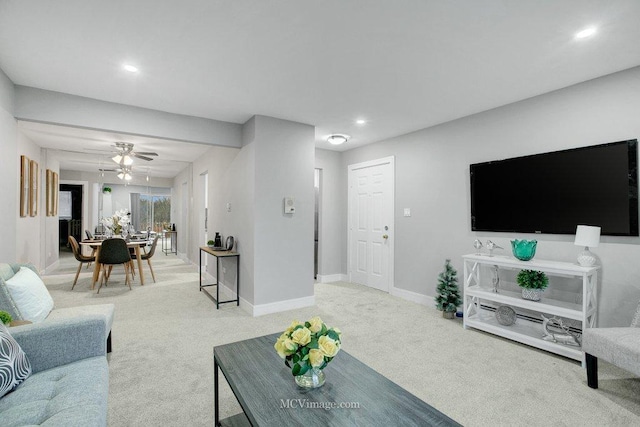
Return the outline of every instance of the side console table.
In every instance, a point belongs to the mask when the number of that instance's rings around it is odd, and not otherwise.
[[[167,256],[170,252],[177,255],[177,231],[164,231],[164,234],[162,242],[162,250]]]
[[[512,257],[504,256],[464,255],[464,315],[463,320],[464,328],[475,328],[576,360],[584,362],[584,355],[580,346],[570,345],[543,339],[542,314],[547,318],[555,317],[579,323],[580,332],[585,329],[596,326],[597,303],[597,287],[599,266],[585,267],[572,263],[543,260],[520,261]],[[556,299],[543,295],[541,301],[531,301],[522,298],[520,293],[501,289],[496,292],[492,287],[491,267],[496,270],[520,270],[525,269],[542,271],[550,277],[549,291],[553,285],[552,276],[578,279],[582,283],[571,302]],[[516,311],[517,319],[513,325],[505,326],[497,321],[494,311],[502,305],[507,305]],[[522,317],[522,312],[531,314]]]
[[[213,250],[207,246],[200,247],[199,258],[199,271],[200,279],[199,290],[204,292],[216,303],[216,307],[218,310],[220,304],[236,302],[239,307],[239,282],[240,260],[239,261],[240,254],[236,252],[228,251]],[[236,299],[220,301],[219,292],[219,278],[220,258],[230,258],[235,256],[236,260]],[[202,263],[203,253],[214,256],[216,259],[216,283],[210,284],[203,284]],[[215,297],[204,288],[210,287],[215,285],[216,289]]]

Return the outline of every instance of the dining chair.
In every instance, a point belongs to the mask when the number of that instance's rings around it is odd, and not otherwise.
[[[79,265],[76,274],[72,287],[72,291],[73,290],[77,282],[82,265],[86,263],[89,264],[95,261],[95,255],[87,256],[82,254],[78,243],[76,239],[71,235],[68,236],[68,241],[70,245],[73,252],[75,258],[79,261]]]
[[[101,264],[102,274],[100,284],[97,293],[99,293],[103,284],[107,285],[108,280],[114,265],[122,264],[124,266],[125,274],[125,284],[128,285],[131,291],[131,285],[129,277],[129,272],[131,268],[131,257],[125,240],[120,238],[111,238],[103,241],[100,248],[97,261]]]
[[[92,233],[88,230],[85,230],[85,234],[87,238],[87,239],[92,240],[94,239],[94,237]]]
[[[149,252],[141,254],[140,259],[144,261],[145,260],[146,260],[149,266],[150,270],[154,283],[156,282],[155,275],[152,267],[151,260],[155,252],[155,251],[159,237],[159,235],[156,235],[151,245]],[[133,259],[137,259],[137,257],[134,252],[132,256]]]

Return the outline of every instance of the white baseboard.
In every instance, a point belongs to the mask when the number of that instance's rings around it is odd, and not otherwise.
[[[241,306],[244,306],[244,309],[254,317],[286,311],[313,306],[315,305],[315,296],[310,296],[308,297],[300,298],[259,305],[253,305],[241,299]]]
[[[254,317],[307,307],[315,305],[315,296],[282,301],[272,303],[257,305],[250,304],[246,299],[240,297],[240,307],[249,314]],[[219,284],[221,290],[232,296],[232,300],[236,298],[235,285],[233,290],[223,282]],[[216,278],[208,272],[204,272],[203,280],[209,283],[216,283]]]
[[[429,296],[398,288],[392,287],[390,291],[391,295],[399,297],[403,299],[423,305],[434,308],[435,310],[435,302],[434,297]]]
[[[317,277],[317,282],[322,283],[328,283],[341,281],[345,282],[348,281],[348,276],[345,274],[340,274],[322,275],[318,274]]]

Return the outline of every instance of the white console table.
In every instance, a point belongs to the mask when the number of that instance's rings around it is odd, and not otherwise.
[[[597,287],[599,266],[583,267],[577,264],[544,260],[521,261],[509,256],[492,256],[475,254],[463,256],[464,264],[464,313],[463,322],[464,328],[474,328],[583,362],[584,356],[580,347],[562,344],[541,339],[544,335],[541,323],[530,320],[525,316],[519,316],[513,325],[507,326],[499,324],[492,309],[502,305],[508,305],[517,312],[522,311],[534,312],[540,321],[542,313],[548,318],[552,316],[579,321],[582,329],[596,326],[597,302]],[[539,302],[522,299],[521,293],[502,289],[494,292],[491,273],[487,268],[515,270],[525,269],[542,271],[550,277],[548,290],[553,287],[553,276],[580,278],[582,282],[581,303],[568,302],[545,297],[546,290]]]

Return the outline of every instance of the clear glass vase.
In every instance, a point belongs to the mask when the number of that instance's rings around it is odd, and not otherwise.
[[[305,374],[294,377],[297,385],[303,388],[307,388],[309,389],[321,387],[325,382],[325,376],[324,372],[320,369],[316,368],[310,368]]]

